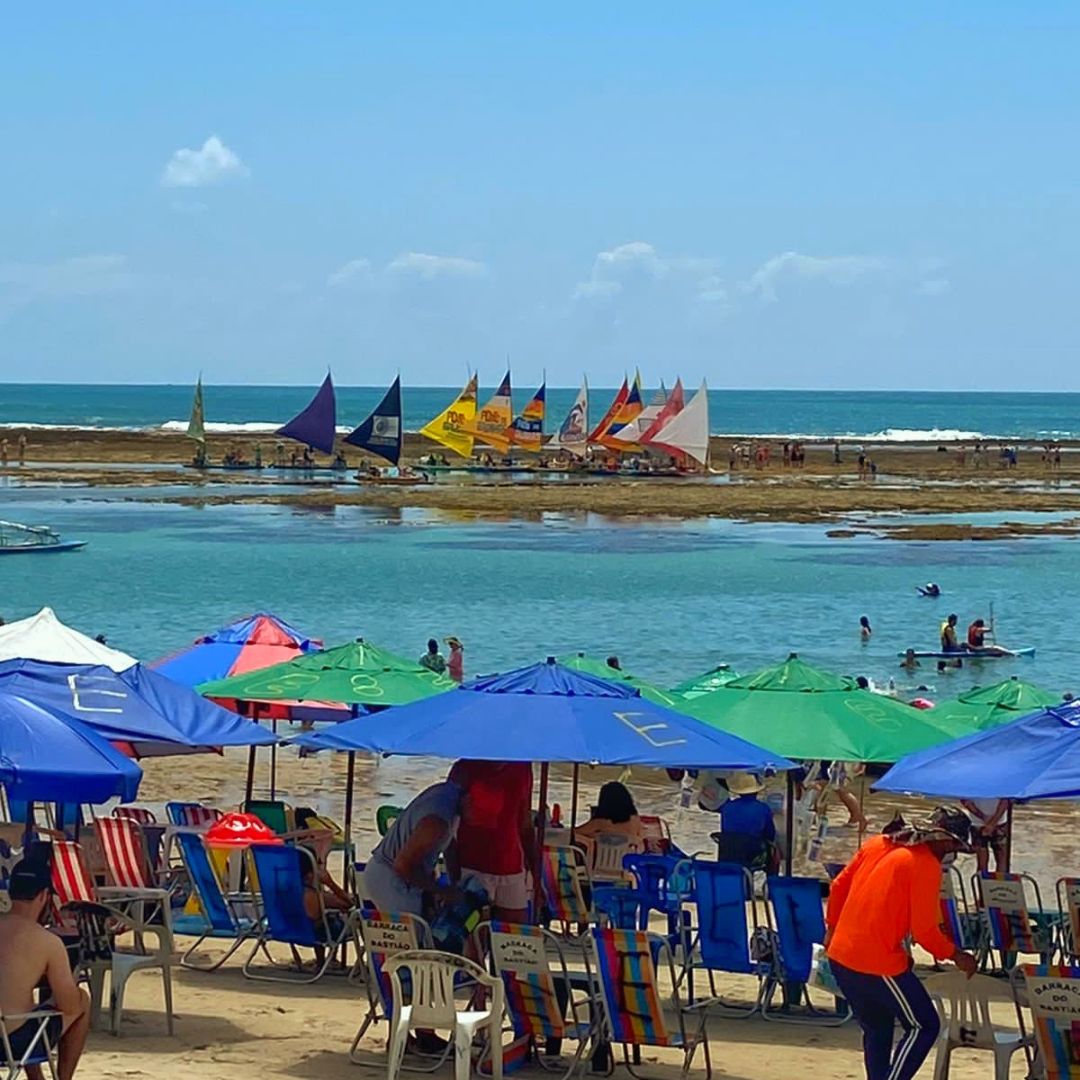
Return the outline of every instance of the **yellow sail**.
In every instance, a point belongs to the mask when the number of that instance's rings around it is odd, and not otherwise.
[[[453,403],[421,429],[421,434],[446,446],[461,456],[467,458],[471,456],[474,442],[474,436],[471,430],[476,417],[477,401],[477,378],[474,374]]]
[[[504,453],[510,449],[510,439],[508,430],[513,420],[510,371],[507,371],[505,377],[493,396],[477,411],[475,421],[468,426],[468,432],[475,436],[476,440],[497,450]]]

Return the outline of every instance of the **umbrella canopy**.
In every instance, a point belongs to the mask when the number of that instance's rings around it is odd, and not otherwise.
[[[1080,704],[1075,702],[1037,711],[1007,724],[973,734],[909,756],[895,765],[874,785],[876,789],[962,798],[995,798],[1019,801],[1046,798],[1075,798],[1080,796]]]
[[[117,672],[126,670],[137,662],[134,658],[109,647],[62,623],[51,608],[45,607],[33,616],[0,627],[0,661],[26,659],[57,663],[103,665]]]
[[[934,707],[933,718],[936,723],[952,731],[956,737],[1000,726],[1043,708],[1063,704],[1062,695],[1051,693],[1015,677],[984,688],[977,687],[955,698],[940,702]]]
[[[270,613],[259,612],[240,619],[198,639],[190,646],[170,656],[154,662],[152,666],[156,671],[185,686],[194,687],[209,681],[247,673],[291,660],[299,655],[320,650],[323,642],[305,635]]]
[[[933,721],[933,712],[923,712],[897,700],[860,689],[853,679],[821,671],[792,656],[784,663],[732,681],[710,693],[686,703],[685,712],[721,730],[752,740],[790,758],[878,762],[894,762],[914,751],[948,741],[953,735]]]
[[[451,692],[377,716],[360,718],[297,739],[309,748],[506,761],[525,761],[724,768],[750,771],[791,768],[792,763],[749,742],[718,732],[681,714],[646,700],[634,688],[562,666],[553,659],[501,675],[479,678]]]
[[[100,804],[117,795],[125,802],[135,798],[142,775],[140,768],[87,726],[71,716],[43,707],[15,694],[0,690],[0,780],[12,800]]]
[[[579,653],[558,658],[558,663],[572,670],[583,672],[619,684],[624,684],[632,689],[639,691],[641,696],[647,700],[660,705],[677,710],[682,703],[677,696],[629,673],[609,666],[606,662],[579,651]]]
[[[457,684],[446,675],[438,675],[417,663],[398,656],[359,639],[326,651],[310,653],[258,671],[201,684],[197,690],[207,697],[257,701],[309,701],[378,707],[404,705],[453,689]]]
[[[730,683],[739,676],[726,665],[720,665],[679,684],[668,691],[671,695],[689,700],[702,696]]]
[[[270,745],[278,741],[270,732],[205,699],[193,691],[140,664],[118,674],[103,666],[50,664],[33,661],[9,661],[0,664],[0,690],[15,694],[50,710],[75,717],[99,735],[111,741],[126,744],[137,757],[173,755],[228,746]]]

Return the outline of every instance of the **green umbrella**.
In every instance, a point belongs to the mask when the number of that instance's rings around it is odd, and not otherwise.
[[[665,691],[646,681],[619,669],[611,667],[605,662],[579,651],[579,653],[558,658],[558,662],[566,667],[617,683],[623,683],[638,690],[642,697],[652,702],[682,712],[686,703],[670,692]]]
[[[700,697],[728,684],[739,676],[727,664],[718,666],[683,682],[669,690],[672,695],[690,700]]]
[[[977,687],[955,698],[939,702],[932,711],[933,721],[954,731],[957,737],[999,726],[1041,709],[1062,704],[1062,695],[1050,693],[1032,684],[1014,677],[987,687]]]
[[[907,754],[954,739],[955,733],[936,723],[931,712],[920,711],[900,701],[859,688],[853,679],[817,670],[793,655],[784,663],[732,681],[722,687],[686,703],[683,711],[721,730],[747,738],[768,749],[790,758],[839,760],[863,762],[895,762]]]
[[[393,706],[407,704],[453,689],[457,684],[446,675],[438,675],[417,663],[398,656],[359,639],[325,651],[307,654],[266,668],[202,684],[197,689],[203,696],[253,701],[301,701],[372,706]]]

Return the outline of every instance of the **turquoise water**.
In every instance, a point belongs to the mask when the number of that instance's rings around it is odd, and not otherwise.
[[[941,697],[1015,673],[1055,690],[1080,690],[1080,646],[1070,624],[1069,603],[1080,568],[1080,545],[1067,537],[968,544],[826,539],[821,527],[732,523],[719,520],[647,523],[553,514],[534,519],[479,522],[445,513],[344,507],[323,510],[234,506],[196,508],[41,491],[8,491],[4,513],[24,522],[48,522],[66,536],[91,541],[84,551],[68,555],[0,558],[0,612],[9,621],[49,604],[68,622],[142,658],[156,658],[247,611],[268,608],[331,645],[359,634],[406,656],[419,655],[428,636],[456,633],[467,643],[467,670],[474,675],[581,648],[602,656],[617,652],[627,669],[668,686],[723,660],[746,672],[797,651],[812,663],[883,682],[898,672],[895,653],[908,645],[933,646],[939,620],[954,609],[964,623],[994,607],[1003,643],[1038,647],[1036,659],[968,666],[962,673],[924,676]],[[917,598],[913,586],[929,579],[941,582],[947,596],[937,602]],[[857,622],[866,613],[876,631],[870,646],[860,646]]]
[[[713,433],[876,436],[895,440],[988,437],[1031,438],[1080,437],[1080,394],[946,393],[883,391],[731,391],[715,389],[710,392],[710,422]],[[149,386],[0,384],[0,424],[33,424],[106,428],[157,428],[165,424],[186,425],[192,401],[192,386]],[[305,406],[315,387],[206,386],[205,407],[208,430],[272,430]],[[405,428],[415,431],[450,403],[459,388],[406,387],[402,390]],[[347,429],[360,423],[385,393],[384,387],[338,387],[338,423]],[[578,388],[549,388],[547,430],[555,430],[571,405]],[[591,389],[590,415],[597,420],[614,395],[614,388]],[[522,408],[535,387],[517,382],[514,393],[515,404]],[[481,400],[491,390],[481,389]]]

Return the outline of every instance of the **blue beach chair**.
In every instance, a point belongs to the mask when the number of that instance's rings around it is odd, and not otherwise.
[[[639,930],[648,930],[650,912],[655,911],[667,917],[669,943],[673,949],[681,942],[683,925],[683,906],[692,893],[692,879],[691,860],[673,855],[635,853],[624,856],[623,866],[633,879],[633,890],[639,904],[638,925]]]
[[[184,952],[179,961],[185,968],[207,972],[217,970],[237,951],[241,944],[254,936],[259,926],[253,918],[240,912],[239,906],[246,902],[249,908],[254,904],[251,894],[228,895],[224,892],[204,846],[201,830],[194,828],[173,829],[172,837],[180,851],[182,864],[201,908],[201,913],[172,915],[173,935],[195,936],[197,940]],[[211,965],[195,963],[192,956],[206,939],[225,940],[233,942],[225,953]]]
[[[327,972],[338,947],[351,940],[360,951],[357,922],[358,912],[330,912],[323,906],[321,889],[316,889],[320,907],[319,915],[315,921],[308,916],[304,903],[304,874],[309,868],[318,880],[318,868],[313,856],[305,848],[282,845],[256,844],[247,849],[252,869],[252,879],[258,883],[258,898],[261,908],[257,941],[243,968],[244,975],[253,979],[305,983],[315,982]],[[268,947],[273,943],[288,945],[292,955],[294,973],[286,974],[288,967],[275,961]],[[316,961],[313,973],[305,973],[298,948],[309,948],[315,951]],[[261,951],[271,965],[271,970],[253,968],[254,959]]]

